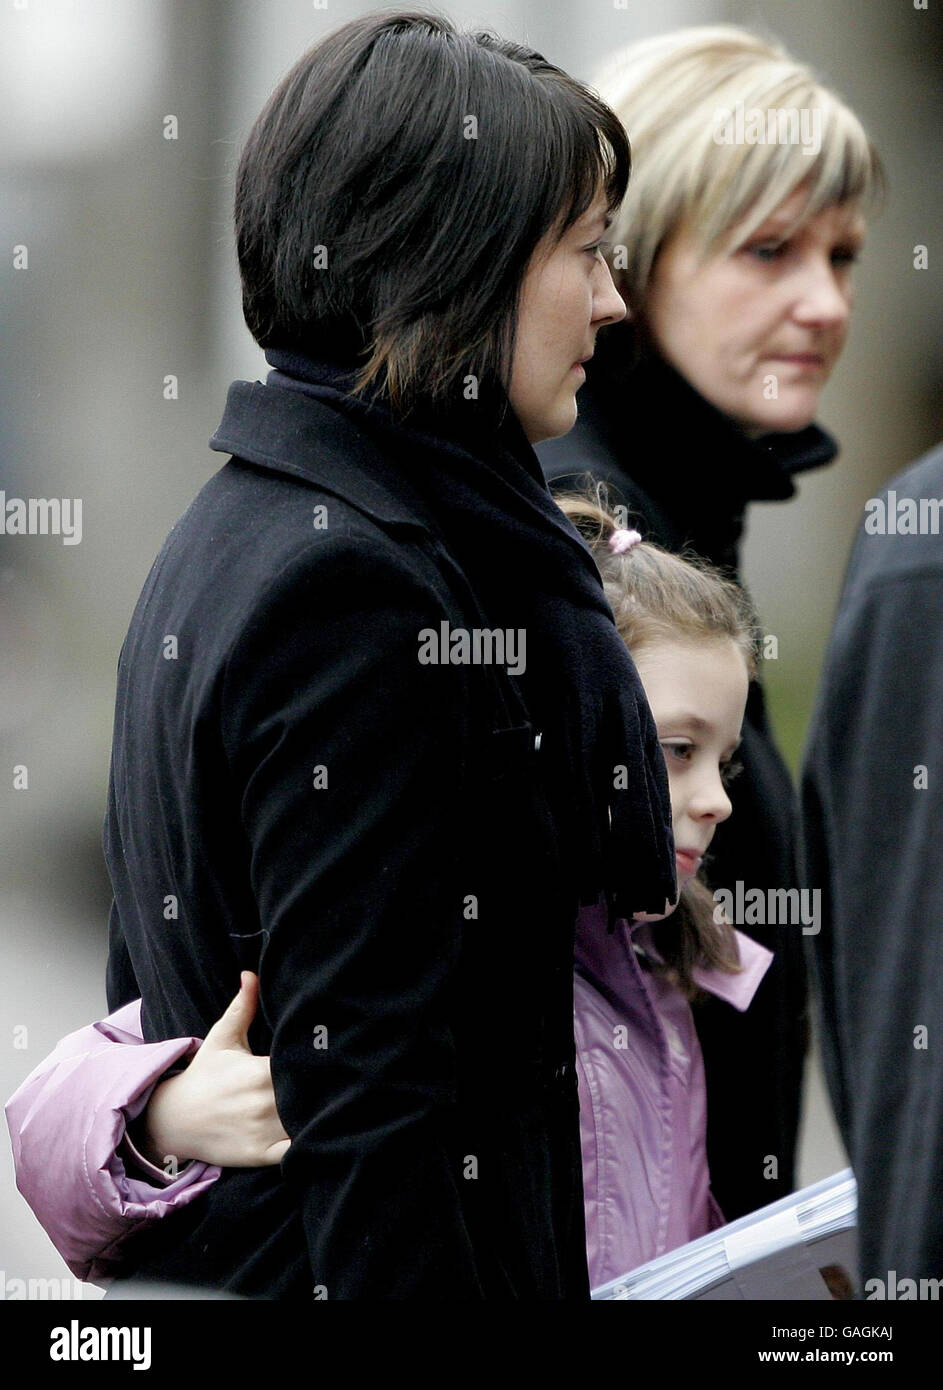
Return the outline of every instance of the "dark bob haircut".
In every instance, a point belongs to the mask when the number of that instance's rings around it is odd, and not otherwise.
[[[345,24],[306,53],[279,85],[256,122],[240,159],[236,180],[235,227],[246,323],[262,348],[286,348],[357,365],[356,392],[370,388],[398,408],[453,399],[471,374],[485,390],[509,385],[519,298],[528,261],[545,234],[561,237],[602,192],[612,212],[624,197],[630,170],[629,143],[618,118],[596,95],[534,51],[485,32],[459,33],[448,19],[435,13],[384,11]]]

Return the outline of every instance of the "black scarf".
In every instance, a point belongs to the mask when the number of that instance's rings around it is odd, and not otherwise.
[[[505,396],[503,418],[465,402],[446,413],[424,408],[401,420],[373,393],[351,396],[352,370],[350,363],[316,361],[292,351],[268,349],[269,384],[307,392],[352,415],[392,455],[432,516],[446,549],[466,575],[491,628],[526,630],[526,670],[518,678],[528,715],[542,734],[540,755],[567,794],[562,807],[580,903],[607,901],[610,925],[637,912],[662,912],[675,893],[675,872],[667,778],[653,720],[634,663],[617,632],[597,568],[588,547],[551,498],[535,454]]]

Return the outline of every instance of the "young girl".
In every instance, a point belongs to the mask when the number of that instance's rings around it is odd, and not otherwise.
[[[669,776],[680,900],[664,920],[619,921],[609,933],[605,903],[582,909],[576,933],[575,1017],[588,1262],[593,1288],[724,1223],[710,1192],[706,1153],[705,1077],[694,1021],[698,998],[707,992],[744,1011],[773,956],[726,923],[697,874],[717,826],[731,814],[725,784],[733,772],[749,681],[755,670],[755,628],[743,590],[704,563],[678,558],[623,529],[596,500],[571,495],[559,501],[593,551],[620,634],[635,659],[657,726]],[[194,1038],[141,1046],[137,1004],[68,1037],[23,1084],[7,1106],[21,1190],[75,1275],[102,1282],[119,1273],[127,1238],[194,1200],[219,1177],[220,1165],[236,1167],[278,1163],[289,1145],[275,1108],[267,1058],[252,1057],[245,1037],[256,1007],[257,978],[245,973],[241,992],[201,1046]],[[192,1055],[186,1071],[164,1080],[168,1067]]]
[[[620,922],[609,935],[603,906],[582,909],[577,926],[574,997],[588,1264],[593,1288],[724,1223],[724,1216],[711,1194],[706,1151],[706,1082],[693,1009],[707,993],[745,1011],[773,954],[728,924],[698,874],[717,826],[732,814],[725,786],[733,775],[749,681],[756,669],[754,620],[744,590],[704,562],[680,558],[620,528],[600,506],[569,495],[558,500],[592,547],[619,630],[635,661],[655,720],[668,771],[680,903],[663,921]]]

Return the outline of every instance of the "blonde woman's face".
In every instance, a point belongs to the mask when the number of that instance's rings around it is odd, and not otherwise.
[[[820,212],[785,239],[785,229],[800,210],[805,196],[801,188],[788,197],[739,249],[703,260],[690,233],[678,233],[658,255],[650,286],[648,312],[650,328],[659,351],[699,393],[751,435],[801,430],[815,419],[822,390],[844,346],[852,304],[852,267],[864,242],[865,223],[853,205],[837,205]]]

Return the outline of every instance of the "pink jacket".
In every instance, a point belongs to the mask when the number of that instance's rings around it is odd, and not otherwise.
[[[576,938],[575,1019],[588,1264],[592,1289],[725,1223],[710,1190],[706,1148],[706,1087],[703,1062],[691,1008],[678,989],[641,965],[637,949],[658,959],[649,924],[617,923],[614,934],[607,933],[605,908],[597,906],[581,910]],[[734,975],[714,970],[694,972],[699,986],[744,1011],[772,960],[772,953],[737,931],[742,974]]]
[[[603,908],[583,908],[577,930],[574,1010],[589,1270],[593,1288],[724,1223],[710,1192],[706,1153],[706,1110],[704,1070],[691,1010],[679,991],[640,966],[634,946],[654,952],[648,925],[620,923],[609,936]],[[141,1042],[139,1000],[99,1022],[72,1033],[28,1076],[6,1106],[19,1188],[75,1276],[104,1284],[119,1271],[121,1243],[146,1225],[193,1201],[219,1176],[220,1168],[193,1162],[171,1180],[136,1153],[125,1136],[126,1123],[141,1112],[154,1086],[172,1065],[196,1051],[200,1041],[189,1038],[151,1044]],[[739,932],[742,975],[700,972],[697,982],[741,1010],[746,1008],[773,956]]]
[[[77,1278],[105,1284],[119,1271],[121,1245],[144,1226],[191,1202],[214,1182],[222,1170],[204,1163],[191,1163],[173,1180],[132,1151],[125,1136],[125,1126],[143,1110],[155,1085],[170,1068],[199,1049],[200,1039],[183,1038],[145,1045],[141,1035],[139,999],[100,1021],[69,1034],[27,1077],[4,1108],[12,1141],[18,1187],[71,1271]]]

